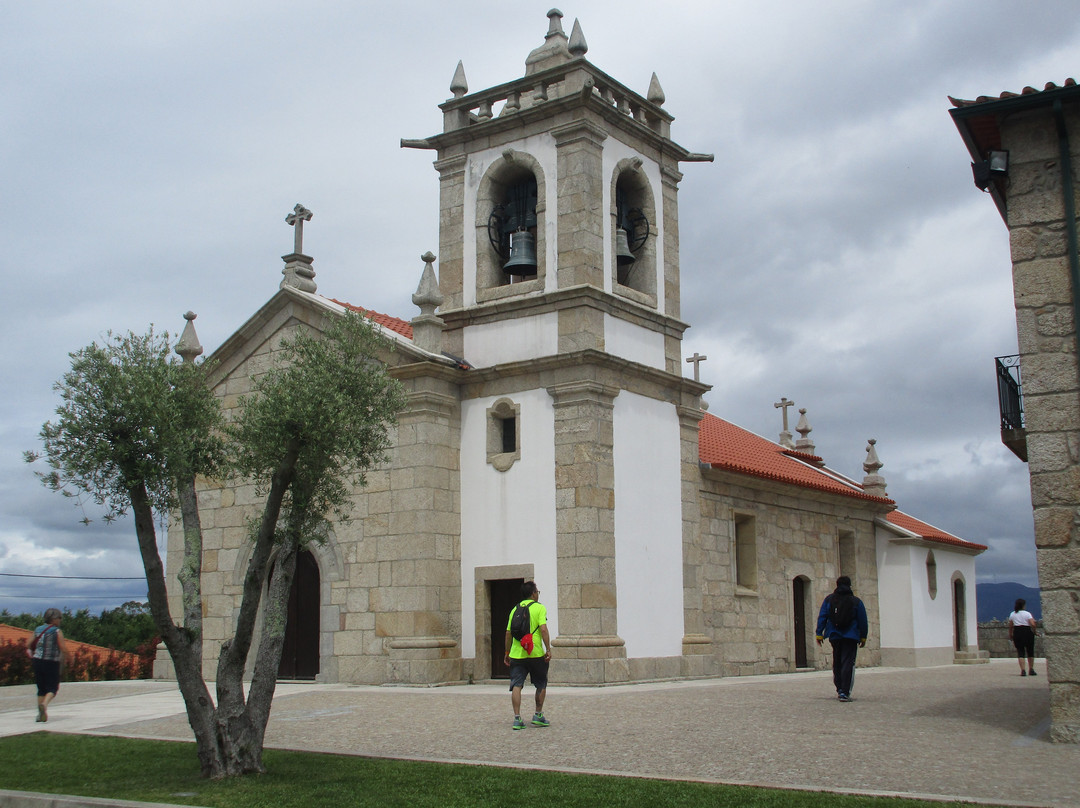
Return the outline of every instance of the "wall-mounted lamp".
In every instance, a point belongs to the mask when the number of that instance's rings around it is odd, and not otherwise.
[[[1008,150],[989,150],[985,160],[977,163],[972,163],[972,168],[974,183],[981,191],[986,191],[992,179],[1007,176],[1008,172],[1009,156]]]

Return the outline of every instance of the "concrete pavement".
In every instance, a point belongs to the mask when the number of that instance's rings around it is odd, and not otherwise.
[[[881,668],[857,670],[854,703],[837,703],[828,672],[640,684],[599,688],[551,687],[545,710],[553,726],[512,733],[509,695],[503,683],[419,688],[284,683],[279,685],[266,738],[268,747],[399,758],[543,768],[560,770],[1034,806],[1080,806],[1080,746],[1048,743],[1049,697],[1045,676],[1021,678],[1015,660],[994,660],[990,664],[919,669]],[[166,682],[64,683],[46,725],[35,724],[33,687],[0,688],[0,735],[39,730],[185,740],[192,738],[175,684]],[[522,711],[532,709],[532,690],[527,686]]]

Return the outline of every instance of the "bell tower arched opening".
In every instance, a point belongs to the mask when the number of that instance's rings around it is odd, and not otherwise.
[[[641,169],[642,162],[639,157],[619,161],[614,174],[612,184],[611,234],[612,246],[612,289],[624,293],[629,289],[647,296],[649,305],[656,306],[657,278],[656,240],[658,235],[656,209],[653,191],[645,174]]]
[[[546,253],[544,189],[543,173],[537,161],[530,155],[508,149],[488,170],[478,188],[476,200],[476,292],[478,301],[519,293],[542,290],[546,271]]]

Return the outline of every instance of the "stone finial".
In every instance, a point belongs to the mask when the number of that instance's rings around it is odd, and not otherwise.
[[[442,336],[445,325],[444,321],[435,314],[436,309],[444,302],[445,298],[440,289],[433,265],[436,259],[435,255],[429,251],[420,257],[425,264],[417,291],[412,296],[412,302],[420,308],[421,313],[411,320],[413,331],[413,341],[416,346],[432,353],[438,354],[442,352]]]
[[[564,15],[558,8],[551,8],[546,16],[549,18],[549,29],[544,39],[549,39],[555,36],[561,36],[565,39],[565,34],[562,27],[561,21]]]
[[[796,449],[789,429],[787,408],[794,406],[794,402],[783,396],[779,402],[774,403],[774,407],[782,409],[782,430],[779,437],[779,442],[782,447],[789,449]]]
[[[864,492],[873,496],[886,497],[886,480],[877,472],[883,467],[883,463],[879,460],[875,447],[876,439],[868,439],[867,456],[863,464],[863,468],[866,473],[862,484]]]
[[[659,82],[657,75],[653,71],[650,83],[646,96],[647,100],[661,107],[666,102],[666,96]]]
[[[462,97],[468,93],[468,86],[463,66],[463,62],[459,60],[449,88],[454,98]]]
[[[541,70],[571,61],[574,58],[568,48],[568,40],[562,28],[561,20],[563,15],[558,9],[553,8],[548,13],[549,27],[544,44],[533,50],[526,59],[526,75],[530,75]]]
[[[800,417],[795,430],[800,434],[800,438],[796,442],[795,446],[797,450],[809,454],[814,454],[816,448],[812,440],[808,437],[812,429],[806,417],[807,408],[799,408]]]
[[[183,363],[193,363],[197,357],[201,355],[204,350],[199,341],[193,323],[197,316],[194,312],[189,311],[183,315],[186,323],[181,336],[174,348],[175,353],[182,357]]]
[[[575,18],[568,46],[568,50],[573,57],[578,58],[582,57],[588,52],[588,46],[582,31],[579,21]]]

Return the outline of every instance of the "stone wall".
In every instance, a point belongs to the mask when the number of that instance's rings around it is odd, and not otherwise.
[[[1015,658],[1017,654],[1014,646],[1008,635],[1008,624],[1004,621],[990,621],[978,623],[978,645],[981,650],[987,651],[992,658]],[[1035,645],[1035,655],[1039,658],[1045,658],[1045,634],[1042,621],[1039,621]]]
[[[827,645],[820,649],[812,638],[821,601],[833,590],[839,571],[839,529],[854,532],[854,571],[847,570],[867,608],[871,638],[858,657],[859,665],[880,665],[877,572],[873,506],[847,497],[803,493],[792,497],[790,487],[754,482],[745,476],[708,472],[702,497],[700,564],[694,572],[700,582],[704,634],[710,638],[719,662],[719,673],[726,676],[795,671],[794,578],[803,580],[807,666],[820,669],[831,666]],[[735,522],[753,516],[756,545],[756,579],[752,586],[740,585],[736,579]]]
[[[1039,576],[1046,632],[1046,649],[1051,692],[1052,737],[1056,740],[1080,742],[1080,484],[1080,386],[1078,380],[1075,300],[1070,280],[1065,202],[1066,182],[1076,187],[1076,176],[1063,176],[1058,124],[1049,105],[1031,111],[1001,116],[1002,145],[1012,154],[1006,192],[1012,256],[1014,288],[1026,421],[1027,443]],[[1068,104],[1064,116],[1073,166],[1080,165],[1080,117],[1075,104]]]

